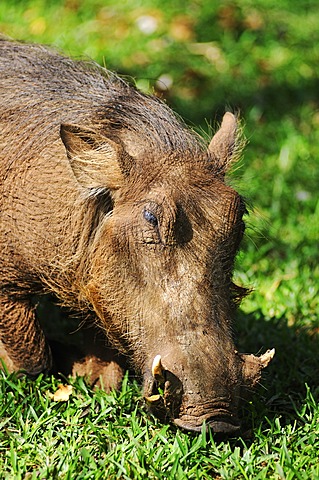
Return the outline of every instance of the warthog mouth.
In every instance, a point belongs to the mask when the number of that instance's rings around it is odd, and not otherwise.
[[[208,419],[205,420],[206,430],[211,429],[214,433],[218,433],[226,435],[230,435],[235,434],[240,430],[240,426],[238,422],[231,420],[227,418],[219,417]],[[174,424],[183,429],[188,431],[195,432],[201,432],[203,427],[204,423],[200,424],[197,421],[193,422],[190,420],[185,420],[177,418],[173,420]]]

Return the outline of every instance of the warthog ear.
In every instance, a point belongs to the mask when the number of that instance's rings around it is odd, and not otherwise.
[[[218,173],[225,174],[230,164],[236,160],[236,153],[238,150],[237,140],[238,134],[238,123],[236,117],[231,112],[226,112],[223,118],[221,126],[210,142],[208,149]]]
[[[106,188],[112,190],[118,189],[122,186],[124,178],[122,166],[123,162],[122,158],[125,154],[123,148],[115,142],[92,130],[75,125],[62,124],[60,128],[60,135],[65,147],[74,174],[79,184],[88,189],[97,189]]]

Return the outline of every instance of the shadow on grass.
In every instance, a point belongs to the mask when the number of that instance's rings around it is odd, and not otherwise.
[[[203,118],[210,119],[216,119],[219,123],[225,110],[225,106],[231,107],[240,112],[244,119],[251,109],[258,109],[262,114],[262,120],[279,119],[289,114],[292,117],[300,115],[300,105],[311,104],[315,110],[319,100],[318,92],[319,90],[319,83],[318,79],[305,80],[298,82],[298,85],[293,85],[285,78],[280,81],[270,78],[268,79],[269,83],[265,87],[261,86],[258,80],[254,86],[249,82],[234,82],[231,89],[229,87],[229,81],[223,84],[221,80],[212,85],[212,81],[216,81],[216,79],[205,78],[199,77],[192,80],[191,87],[198,92],[197,101],[186,102],[184,98],[180,98],[172,94],[165,97],[171,107],[192,124],[197,125],[203,123]]]
[[[266,418],[272,422],[275,418],[280,417],[282,426],[301,418],[298,413],[305,402],[308,386],[314,397],[315,401],[319,401],[319,390],[318,386],[319,370],[319,356],[318,352],[319,338],[319,332],[318,328],[311,329],[294,326],[288,326],[287,321],[284,317],[266,320],[260,311],[250,314],[238,313],[238,345],[241,351],[259,353],[255,348],[260,348],[262,354],[268,348],[276,348],[275,358],[264,372],[262,382],[258,390],[255,394],[250,405],[245,407],[244,419],[244,427],[251,428],[251,424],[264,424]]]

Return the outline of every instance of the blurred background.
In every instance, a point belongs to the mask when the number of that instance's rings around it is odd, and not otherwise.
[[[249,352],[274,346],[278,349],[278,364],[284,365],[277,390],[299,388],[305,381],[318,386],[319,370],[318,348],[319,228],[319,205],[318,196],[319,174],[319,2],[315,0],[190,0],[121,0],[0,0],[0,32],[13,38],[50,44],[72,57],[89,57],[135,82],[140,89],[160,96],[193,127],[210,135],[226,109],[240,111],[248,144],[239,165],[234,168],[230,181],[252,206],[247,222],[247,234],[235,273],[237,282],[256,289],[243,303],[239,331],[240,339]]]

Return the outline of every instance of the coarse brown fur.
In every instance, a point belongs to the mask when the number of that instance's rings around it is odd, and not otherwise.
[[[151,374],[152,359],[160,352],[165,367],[164,404],[168,416],[185,428],[196,429],[207,419],[216,431],[232,431],[237,428],[237,409],[242,387],[246,384],[244,372],[245,358],[235,351],[232,335],[232,321],[235,301],[238,293],[231,280],[234,260],[244,229],[243,216],[245,208],[242,198],[224,182],[225,173],[236,156],[238,126],[234,115],[227,113],[219,130],[208,147],[199,136],[187,128],[165,104],[155,97],[143,94],[113,74],[89,62],[75,62],[45,47],[1,40],[0,45],[0,193],[0,292],[1,296],[0,337],[7,355],[16,367],[32,374],[51,368],[51,355],[31,302],[31,295],[52,292],[62,304],[99,324],[103,329],[110,343],[130,357],[134,368],[144,375],[145,396],[156,394],[156,383]],[[255,368],[257,378],[262,367],[257,358]]]

